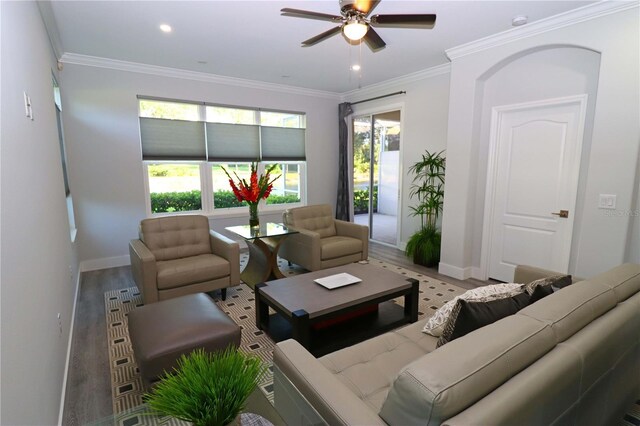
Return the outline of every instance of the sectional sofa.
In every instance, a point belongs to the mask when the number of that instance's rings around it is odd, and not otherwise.
[[[316,359],[293,339],[278,343],[274,355],[274,380],[275,406],[287,424],[374,425],[573,425],[617,425],[632,401],[640,395],[640,265],[625,264],[599,275],[564,288],[506,318],[479,329],[436,349],[437,338],[423,333],[421,321]],[[526,282],[554,273],[519,267],[513,281]]]

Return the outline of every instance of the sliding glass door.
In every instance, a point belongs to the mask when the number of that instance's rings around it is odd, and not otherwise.
[[[393,111],[379,114],[357,116],[353,118],[353,190],[354,222],[361,224],[368,225],[371,239],[376,241],[397,246],[397,220],[399,195],[400,111]]]

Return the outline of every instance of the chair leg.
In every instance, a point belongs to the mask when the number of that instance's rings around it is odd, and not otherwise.
[[[291,267],[292,265],[291,261],[286,261],[288,262],[288,266]]]
[[[227,290],[228,289],[224,288],[222,289],[221,290],[222,300],[225,301],[226,299]]]

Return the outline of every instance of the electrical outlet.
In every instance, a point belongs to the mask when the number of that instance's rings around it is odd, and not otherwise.
[[[63,333],[62,324],[61,313],[57,313],[57,318],[59,330],[59,334],[61,337]]]

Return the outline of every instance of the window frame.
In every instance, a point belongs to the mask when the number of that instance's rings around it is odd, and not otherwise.
[[[249,211],[248,206],[221,208],[214,207],[212,166],[216,164],[225,164],[220,162],[196,161],[150,161],[143,161],[143,171],[145,195],[145,205],[147,217],[156,217],[172,215],[191,214],[201,214],[210,217],[241,217],[246,215]],[[153,213],[151,209],[151,201],[148,164],[199,164],[202,210],[195,210],[157,213]],[[269,161],[269,163],[288,164],[297,164],[299,168],[299,184],[300,192],[299,194],[300,202],[295,203],[277,204],[267,204],[265,200],[261,200],[258,207],[261,211],[273,213],[283,211],[290,208],[303,206],[307,204],[306,187],[306,161]],[[258,174],[264,173],[265,169],[265,161],[258,163]]]

